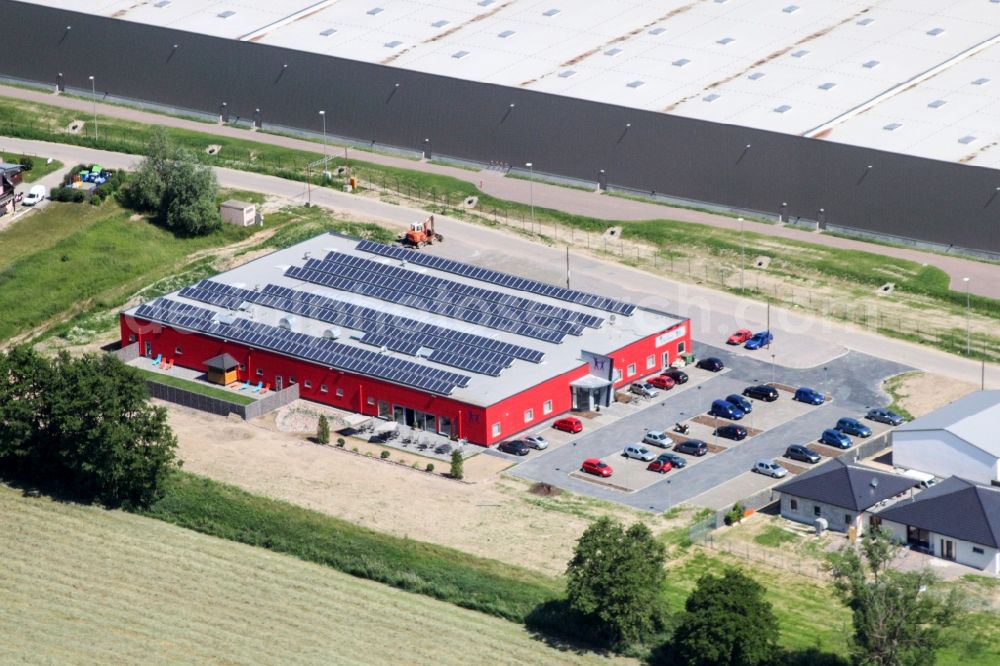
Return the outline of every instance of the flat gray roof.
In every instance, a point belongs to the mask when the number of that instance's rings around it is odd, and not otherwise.
[[[548,379],[570,371],[583,365],[581,350],[606,355],[648,336],[661,332],[687,320],[637,307],[631,315],[611,314],[605,311],[421,266],[408,262],[405,267],[409,271],[526,298],[536,302],[596,316],[604,320],[598,328],[583,327],[582,335],[566,335],[561,343],[548,342],[404,306],[354,292],[344,291],[285,276],[286,270],[293,266],[302,266],[311,259],[321,259],[330,252],[337,252],[377,262],[386,266],[402,267],[400,261],[361,251],[356,248],[358,240],[333,234],[323,234],[286,249],[277,251],[211,278],[213,282],[249,290],[262,289],[268,285],[275,285],[325,297],[461,332],[465,332],[534,349],[545,355],[539,364],[517,359],[497,377],[478,374],[430,361],[426,358],[387,351],[384,355],[403,359],[432,368],[468,375],[471,379],[467,386],[455,388],[450,397],[469,404],[488,406],[529,389]],[[282,319],[291,317],[293,331],[321,338],[333,324],[253,303],[245,313],[180,296],[176,290],[163,298],[266,325],[277,326]],[[377,347],[357,341],[363,332],[338,325],[342,332],[339,342],[368,351],[378,351]],[[125,314],[134,315],[139,306],[127,310]],[[434,250],[425,249],[418,252],[427,253]]]
[[[997,428],[1000,423],[1000,390],[976,392],[963,397],[931,413],[904,424],[897,428],[896,433],[921,432],[940,430],[948,431],[957,437],[995,456],[1000,457],[1000,439]]]

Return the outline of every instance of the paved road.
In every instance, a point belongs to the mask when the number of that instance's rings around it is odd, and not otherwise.
[[[492,171],[472,172],[466,169],[432,164],[376,153],[361,152],[356,154],[359,160],[402,168],[446,175],[475,184],[488,194],[499,198],[568,212],[607,220],[637,220],[667,218],[737,230],[740,224],[734,218],[705,212],[607,196],[600,194],[505,177],[500,173]],[[963,277],[970,277],[969,289],[973,293],[1000,299],[1000,266],[902,248],[894,248],[820,234],[806,235],[799,230],[747,222],[752,230],[776,236],[800,240],[807,239],[818,244],[838,248],[863,250],[933,265],[945,271],[950,277],[952,289],[964,291]],[[204,123],[112,105],[97,104],[99,115],[186,129],[239,139],[251,139],[261,143],[314,151],[320,150],[316,143],[300,139],[259,133],[251,135],[246,129]],[[1,96],[76,109],[90,119],[93,109],[92,101],[0,85]],[[545,169],[544,156],[534,160],[535,168],[541,172]]]
[[[512,469],[509,473],[531,480],[549,483],[568,490],[648,510],[663,511],[712,489],[749,470],[756,459],[780,457],[789,444],[814,442],[822,430],[830,427],[842,416],[860,416],[870,407],[887,404],[878,387],[884,378],[911,369],[904,365],[853,352],[817,367],[799,370],[780,368],[775,380],[795,386],[807,385],[833,396],[833,401],[684,469],[670,472],[655,483],[633,493],[621,492],[568,476],[588,457],[611,457],[612,467],[624,445],[640,441],[646,430],[667,428],[671,423],[705,413],[712,399],[739,392],[748,385],[770,380],[770,364],[758,358],[735,357],[722,349],[703,347],[697,351],[703,356],[711,354],[723,358],[732,372],[711,379],[694,390],[671,396],[637,413],[611,423],[573,443],[529,459]],[[749,425],[749,416],[741,423]]]
[[[575,288],[585,289],[691,318],[694,339],[711,344],[717,343],[734,327],[762,328],[767,313],[763,304],[745,298],[651,275],[635,268],[592,257],[574,254],[571,258],[571,284]],[[980,384],[980,364],[924,346],[888,338],[855,326],[821,319],[789,310],[771,307],[771,328],[777,338],[772,350],[777,365],[799,368],[816,367],[852,350],[928,372]],[[543,245],[503,231],[441,216],[439,222],[449,228],[448,241],[427,251],[485,266],[495,267],[558,284],[565,284],[565,249]],[[423,212],[323,188],[313,188],[312,202],[349,215],[402,225],[424,218]],[[58,159],[66,164],[97,162],[112,168],[125,168],[137,162],[136,156],[52,143],[0,138],[0,151],[29,152]],[[222,186],[259,192],[300,202],[306,199],[305,184],[273,177],[225,169],[216,170]],[[987,388],[1000,388],[1000,364],[987,364],[985,380]]]

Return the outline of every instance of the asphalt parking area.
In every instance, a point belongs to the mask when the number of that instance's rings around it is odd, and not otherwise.
[[[749,471],[745,471],[726,482],[687,501],[693,505],[712,509],[716,511],[729,508],[746,498],[784,481],[784,479],[776,479]]]

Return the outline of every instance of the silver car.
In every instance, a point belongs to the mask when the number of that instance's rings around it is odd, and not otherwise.
[[[673,444],[673,440],[665,433],[661,431],[648,431],[643,438],[643,443],[649,444],[663,448],[667,448]]]
[[[638,444],[626,446],[623,452],[623,456],[627,458],[634,458],[646,462],[651,462],[657,457],[651,450]]]
[[[759,460],[754,464],[753,471],[755,472],[776,478],[784,478],[788,473],[787,469],[771,460]]]
[[[524,442],[531,447],[538,450],[543,450],[547,448],[549,444],[547,440],[542,436],[538,434],[535,434],[524,437]]]
[[[634,394],[647,398],[653,398],[659,394],[659,390],[651,384],[647,382],[636,382],[631,385],[629,390]]]

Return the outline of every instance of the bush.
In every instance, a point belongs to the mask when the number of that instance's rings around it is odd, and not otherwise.
[[[339,437],[336,441],[337,446],[341,448],[345,446],[346,442],[344,438],[343,437]]]
[[[387,450],[383,450],[380,455],[381,459],[387,459],[391,456],[391,452]]]
[[[22,166],[23,171],[27,172],[33,170],[34,166],[34,160],[31,156],[23,155],[18,158],[18,164]]]
[[[79,189],[68,187],[62,187],[58,188],[53,188],[50,193],[50,198],[54,201],[74,203],[81,203],[86,199],[86,195],[84,191]]]
[[[103,201],[102,197],[96,193],[90,198],[90,204],[94,206],[100,206]]]
[[[428,463],[425,468],[425,471],[429,473],[434,471],[435,467],[436,466],[432,463]]]
[[[451,461],[450,476],[455,479],[464,479],[464,462],[462,454],[460,450],[453,450],[451,457]]]
[[[725,525],[729,526],[740,523],[742,520],[745,510],[741,503],[736,503],[730,511],[725,514],[724,519]]]
[[[329,444],[330,438],[330,429],[328,420],[325,415],[320,415],[318,420],[316,440],[319,444],[325,445]]]

